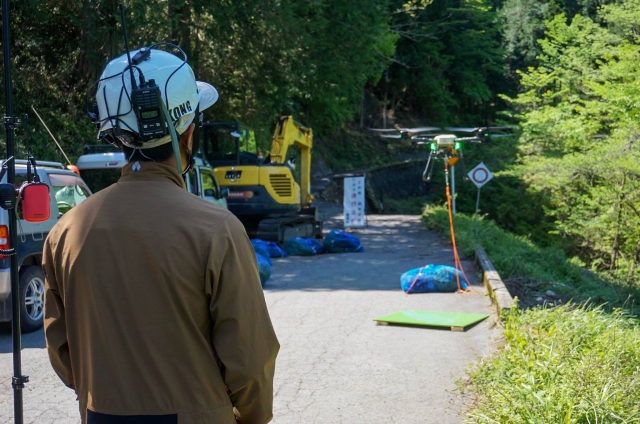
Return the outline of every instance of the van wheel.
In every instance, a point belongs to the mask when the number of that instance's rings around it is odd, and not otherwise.
[[[19,276],[20,290],[20,309],[21,315],[20,319],[22,332],[27,333],[32,332],[43,326],[45,280],[43,271],[40,266],[28,266],[21,269]]]

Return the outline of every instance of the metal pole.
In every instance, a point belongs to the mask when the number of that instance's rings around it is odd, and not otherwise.
[[[456,207],[455,186],[455,165],[451,165],[451,187],[452,207],[452,214],[455,215],[456,213]]]
[[[477,219],[479,207],[480,193],[481,188],[479,186],[477,192],[476,206],[474,220],[474,228],[477,220]]]
[[[19,285],[17,255],[15,251],[10,257],[11,269],[12,328],[13,362],[14,375],[12,379],[12,387],[14,391],[14,423],[23,424],[23,392],[24,384],[29,378],[22,376],[21,365],[21,336],[20,313],[20,290]],[[8,0],[2,0],[3,30],[4,73],[5,91],[5,102],[6,106],[5,117],[5,125],[7,152],[7,159],[14,156],[14,149],[13,130],[15,129],[16,121],[12,114],[11,91],[10,52],[9,9]],[[11,207],[8,211],[9,219],[9,248],[17,251],[17,221],[15,209]],[[7,183],[14,185],[15,181],[15,161],[11,160],[8,165]]]

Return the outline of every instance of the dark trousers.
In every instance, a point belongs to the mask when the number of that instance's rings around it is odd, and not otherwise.
[[[163,415],[134,415],[128,416],[104,414],[92,411],[87,409],[87,424],[178,424],[178,418],[177,414]]]

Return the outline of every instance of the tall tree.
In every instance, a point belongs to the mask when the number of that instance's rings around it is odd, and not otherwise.
[[[623,4],[610,5],[599,10],[597,21],[577,14],[569,24],[567,17],[561,14],[549,22],[546,36],[541,42],[540,66],[522,74],[523,93],[512,101],[520,110],[523,132],[521,143],[522,164],[518,168],[533,190],[544,193],[548,199],[547,213],[555,219],[557,233],[573,241],[573,249],[594,268],[610,270],[620,277],[632,276],[637,263],[637,247],[640,240],[640,194],[640,147],[638,141],[640,130],[637,117],[640,112],[640,91],[637,87],[640,65],[640,46],[637,42],[633,17],[640,12],[640,1],[632,0]]]
[[[393,62],[385,79],[380,82],[380,91],[388,91],[391,100],[390,109],[399,114],[418,114],[424,116],[424,120],[431,123],[476,125],[485,124],[494,119],[498,92],[502,91],[503,73],[503,62],[494,4],[489,0],[434,0],[432,4],[421,3],[407,9],[405,2],[393,2],[391,15],[393,19],[392,26],[400,36]]]

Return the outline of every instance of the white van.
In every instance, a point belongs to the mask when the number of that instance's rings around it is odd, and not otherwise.
[[[44,301],[44,276],[41,266],[44,240],[60,217],[93,194],[81,178],[73,172],[68,170],[60,163],[39,161],[37,165],[37,171],[41,181],[50,187],[50,216],[48,220],[40,223],[32,223],[25,221],[22,217],[20,205],[17,206],[18,224],[17,256],[19,269],[20,302],[22,331],[27,332],[34,331],[42,326]],[[0,321],[10,321],[12,317],[10,266],[9,256],[0,256]],[[8,249],[9,216],[6,210],[0,208],[0,248]],[[16,176],[14,185],[18,188],[26,180],[27,174],[26,160],[16,160],[15,168]],[[1,182],[6,183],[7,179],[6,174]]]
[[[85,153],[79,157],[76,164],[83,179],[94,193],[118,181],[120,177],[122,167],[127,163],[124,153],[112,146],[85,146]],[[196,158],[196,163],[193,169],[186,176],[187,189],[192,193],[222,207],[227,208],[226,198],[228,194],[228,189],[221,190],[212,168],[206,165],[201,158]]]

